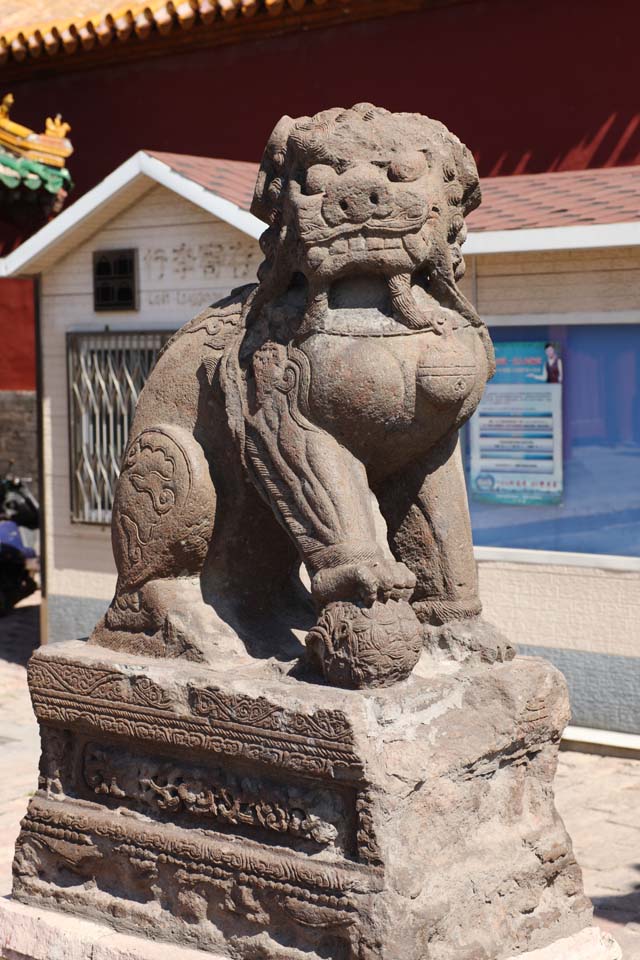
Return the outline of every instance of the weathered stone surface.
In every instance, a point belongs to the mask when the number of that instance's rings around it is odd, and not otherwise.
[[[569,839],[553,805],[552,787],[559,737],[569,712],[562,676],[544,661],[520,658],[491,667],[435,661],[426,652],[409,679],[380,690],[346,691],[295,679],[284,665],[248,666],[229,671],[194,664],[109,655],[97,648],[74,642],[36,653],[30,664],[30,687],[43,738],[40,785],[25,819],[16,854],[14,896],[27,903],[72,911],[128,931],[173,940],[248,960],[325,960],[494,960],[568,936],[589,925],[591,914]]]
[[[336,686],[381,686],[405,677],[417,660],[419,623],[436,624],[477,616],[480,610],[464,481],[457,444],[458,429],[475,410],[495,363],[487,328],[456,285],[465,268],[459,248],[465,237],[464,218],[481,200],[473,156],[442,124],[416,114],[394,114],[366,103],[295,120],[283,117],[266,146],[252,209],[268,226],[260,242],[265,255],[258,286],[242,287],[186,325],[165,348],[140,397],[114,503],[113,542],[119,577],[115,599],[92,635],[92,643],[128,652],[206,662],[262,656],[305,656],[290,627],[308,629],[319,616],[311,665]],[[336,646],[322,626],[338,603],[366,609],[370,630],[359,614],[341,618],[345,629],[362,639]],[[295,583],[301,559],[311,576],[311,600]]]

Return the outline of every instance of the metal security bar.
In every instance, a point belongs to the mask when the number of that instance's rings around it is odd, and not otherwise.
[[[161,347],[172,336],[172,331],[67,333],[67,343],[69,399],[71,518],[75,522],[105,524],[110,522],[115,486],[139,395],[153,367]]]

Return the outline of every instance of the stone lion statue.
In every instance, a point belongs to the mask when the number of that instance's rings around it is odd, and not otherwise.
[[[331,682],[352,685],[393,682],[409,673],[419,656],[418,632],[426,627],[477,617],[481,613],[457,431],[475,410],[495,363],[487,329],[456,285],[463,273],[464,217],[480,203],[478,175],[470,151],[440,123],[417,114],[392,113],[367,103],[299,119],[281,118],[266,146],[251,211],[268,225],[260,241],[264,257],[258,284],[242,287],[186,324],[166,345],[140,397],[115,497],[112,533],[119,578],[115,596],[91,641],[130,652],[211,661],[222,656],[291,658],[300,647],[291,628],[313,628],[313,662]],[[366,669],[353,671],[331,661],[332,651],[357,656],[367,636]],[[315,614],[298,576],[301,560],[307,569]],[[388,648],[394,655],[382,658],[376,679],[376,652]]]

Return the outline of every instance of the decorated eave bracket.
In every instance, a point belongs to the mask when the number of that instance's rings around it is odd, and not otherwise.
[[[33,191],[41,189],[55,195],[61,190],[69,191],[73,186],[69,172],[65,166],[67,158],[73,153],[73,147],[67,136],[71,128],[58,114],[55,118],[47,118],[44,132],[39,134],[27,127],[12,120],[9,115],[15,99],[11,93],[5,95],[0,105],[0,182],[12,190],[22,186]]]

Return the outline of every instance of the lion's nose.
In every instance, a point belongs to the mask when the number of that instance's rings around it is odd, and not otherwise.
[[[329,226],[336,226],[343,223],[361,224],[374,217],[380,218],[388,216],[391,210],[390,192],[380,175],[358,168],[337,178],[336,182],[327,190],[322,209],[325,220]]]

